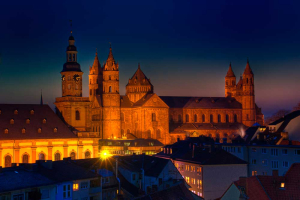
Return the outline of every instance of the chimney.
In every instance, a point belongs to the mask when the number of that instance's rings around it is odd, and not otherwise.
[[[278,170],[272,170],[272,176],[277,177],[278,177]]]
[[[256,136],[257,138],[258,141],[260,138],[260,134],[258,132]]]

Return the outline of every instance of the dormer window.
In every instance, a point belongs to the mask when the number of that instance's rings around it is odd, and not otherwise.
[[[40,128],[38,128],[38,133],[41,133],[42,131],[42,129]]]
[[[26,119],[26,124],[30,124],[30,119],[28,119],[30,118]]]
[[[57,133],[58,129],[56,128],[54,128],[54,133]]]
[[[10,122],[10,124],[14,124],[14,119],[11,119]]]
[[[22,134],[25,134],[26,133],[26,129],[24,127],[22,130]]]
[[[31,110],[30,113],[32,116],[34,114],[34,110]]]
[[[6,128],[4,131],[5,134],[8,134],[9,130]]]
[[[14,114],[17,115],[18,114],[18,110],[14,110]]]
[[[43,120],[43,124],[46,124],[46,120],[47,121],[45,117]]]

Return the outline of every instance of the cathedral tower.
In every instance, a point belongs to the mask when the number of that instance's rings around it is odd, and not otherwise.
[[[232,69],[231,64],[230,62],[229,68],[227,74],[225,78],[225,97],[234,97],[236,93],[236,77]]]
[[[129,81],[127,85],[126,86],[126,94],[130,100],[131,101],[135,103],[148,93],[153,93],[153,86],[150,81],[150,79],[148,79],[142,71],[139,63],[137,71],[135,73]]]
[[[63,97],[68,96],[81,97],[82,95],[82,77],[83,73],[80,68],[80,64],[78,63],[77,62],[77,49],[75,45],[75,41],[73,36],[71,35],[69,38],[69,46],[67,47],[66,54],[66,62],[63,66],[63,70],[61,71],[62,79],[62,95]]]
[[[250,67],[248,59],[247,62],[246,67],[244,71],[242,81],[243,79],[243,88],[242,107],[242,122],[247,126],[251,126],[255,123],[256,119],[255,101],[254,86],[254,75]]]
[[[90,101],[92,101],[96,95],[100,95],[101,92],[102,94],[103,85],[102,87],[103,75],[102,69],[98,58],[97,51],[95,57],[92,67],[90,67],[89,72],[89,97]]]
[[[103,89],[102,93],[103,115],[103,138],[105,139],[115,137],[121,137],[121,132],[120,109],[120,105],[119,82],[119,66],[115,61],[112,52],[112,48],[110,47],[109,55],[106,62],[103,67]]]

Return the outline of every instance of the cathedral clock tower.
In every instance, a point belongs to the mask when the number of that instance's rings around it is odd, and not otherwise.
[[[83,73],[80,68],[80,64],[77,61],[77,49],[75,45],[75,41],[73,36],[71,35],[69,38],[69,46],[67,47],[66,54],[66,62],[63,66],[63,70],[61,71],[62,87],[62,96],[64,97],[68,96],[81,97],[82,95],[82,77]]]

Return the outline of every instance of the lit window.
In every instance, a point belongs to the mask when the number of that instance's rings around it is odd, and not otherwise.
[[[187,183],[189,183],[189,179],[190,181],[189,177],[185,177]]]
[[[23,135],[26,131],[26,129],[24,127],[22,130]]]
[[[44,119],[43,120],[43,124],[46,124],[46,121],[48,120]]]
[[[8,134],[8,129],[5,129],[4,132],[6,134]]]
[[[30,118],[26,119],[26,124],[30,124],[30,119],[28,119]]]
[[[14,119],[11,119],[10,122],[10,124],[14,124]]]
[[[59,129],[55,128],[54,129],[54,133],[57,133],[57,130]]]
[[[38,128],[38,133],[41,133],[42,129],[40,128]]]
[[[18,115],[16,114],[18,114],[18,110],[14,110],[14,114]]]
[[[79,188],[79,184],[78,183],[74,183],[73,186],[73,191],[77,191]]]
[[[281,182],[280,187],[283,188],[285,187],[285,183],[283,182]]]
[[[252,171],[252,176],[256,176],[257,175],[257,171]]]
[[[30,113],[31,114],[33,115],[34,114],[34,110],[31,110]]]

